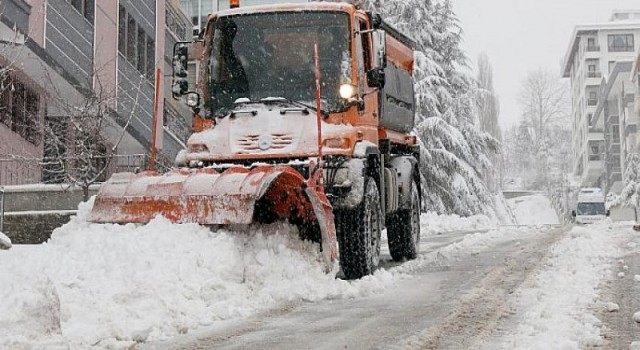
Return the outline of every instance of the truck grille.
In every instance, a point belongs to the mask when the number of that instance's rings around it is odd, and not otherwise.
[[[241,152],[257,152],[263,150],[260,146],[260,141],[265,139],[265,138],[270,140],[270,147],[267,149],[273,149],[278,150],[283,149],[293,143],[293,136],[290,134],[283,134],[274,133],[270,134],[260,135],[253,134],[242,137],[238,139],[236,143],[239,148]]]

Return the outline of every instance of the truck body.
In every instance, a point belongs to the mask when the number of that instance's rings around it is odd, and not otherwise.
[[[358,278],[373,272],[379,262],[381,230],[387,228],[391,255],[396,260],[416,258],[419,246],[421,185],[418,166],[420,149],[411,131],[414,127],[415,107],[413,80],[413,41],[388,25],[377,15],[365,12],[350,4],[314,2],[238,8],[211,14],[208,25],[201,35],[197,59],[200,76],[193,90],[185,84],[186,52],[181,46],[175,48],[173,93],[178,98],[185,96],[194,113],[193,121],[194,133],[176,160],[177,168],[169,173],[117,174],[100,190],[91,216],[94,222],[147,222],[156,215],[163,215],[175,222],[194,222],[208,225],[264,223],[285,219],[299,227],[301,238],[319,242],[327,261],[333,261],[339,251],[341,268],[346,278]]]

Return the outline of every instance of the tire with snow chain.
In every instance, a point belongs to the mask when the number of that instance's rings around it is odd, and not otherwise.
[[[391,257],[395,261],[411,260],[416,258],[419,252],[420,230],[420,199],[417,185],[414,180],[412,184],[411,209],[403,209],[391,215],[387,218],[387,230],[388,244]]]
[[[339,246],[339,259],[341,268],[346,279],[357,279],[372,274],[379,265],[382,218],[378,188],[373,179],[365,179],[364,197],[362,202],[356,209],[340,211],[336,216],[336,227]]]

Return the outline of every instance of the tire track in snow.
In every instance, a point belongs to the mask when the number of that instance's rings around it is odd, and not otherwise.
[[[504,265],[490,270],[475,289],[468,293],[446,319],[441,322],[436,326],[426,330],[421,334],[414,336],[399,344],[399,348],[410,349],[476,349],[483,343],[495,332],[503,318],[511,314],[511,295],[528,277],[539,269],[548,253],[548,248],[567,234],[569,228],[565,227],[545,233],[543,238],[535,240],[523,246],[519,250],[506,256]]]

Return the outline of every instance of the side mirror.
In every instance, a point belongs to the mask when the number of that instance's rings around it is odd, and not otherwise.
[[[371,24],[372,28],[378,30],[376,29],[380,29],[382,27],[383,21],[381,16],[379,13],[375,13],[369,12],[368,14]]]
[[[373,46],[374,58],[373,63],[375,68],[386,68],[387,62],[386,32],[382,30],[375,30],[372,32]]]
[[[577,215],[576,216],[576,211],[574,210],[572,210],[572,217],[574,217],[574,219]]]
[[[175,99],[186,94],[189,90],[189,84],[187,79],[188,75],[188,48],[185,42],[179,42],[174,45],[174,53],[172,62],[173,72],[172,94]]]
[[[385,86],[386,80],[385,72],[383,68],[375,68],[373,69],[368,71],[367,74],[367,78],[368,86],[370,87],[382,89]]]

